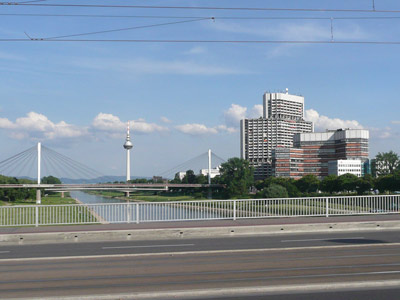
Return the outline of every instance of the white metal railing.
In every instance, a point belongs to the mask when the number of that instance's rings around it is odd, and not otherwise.
[[[263,199],[213,200],[166,202],[115,203],[109,204],[84,204],[62,205],[38,205],[6,206],[0,207],[0,226],[27,226],[108,223],[127,223],[198,220],[237,219],[281,217],[324,216],[368,214],[381,214],[400,213],[400,195],[380,195],[376,196],[352,196],[330,197],[294,198]]]

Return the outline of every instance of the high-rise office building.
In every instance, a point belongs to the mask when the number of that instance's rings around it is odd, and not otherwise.
[[[305,109],[304,108],[304,97],[289,94],[287,89],[285,93],[265,93],[263,99],[263,117],[256,119],[244,119],[240,121],[241,141],[241,157],[249,161],[250,165],[254,167],[254,171],[255,179],[262,179],[273,174],[272,169],[272,151],[276,148],[288,148],[293,147],[293,135],[296,133],[302,133],[313,132],[313,123],[304,120]]]

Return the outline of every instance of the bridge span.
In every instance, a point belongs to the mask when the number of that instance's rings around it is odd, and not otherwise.
[[[0,184],[0,189],[17,188],[28,188],[43,189],[51,191],[68,190],[128,190],[126,189],[147,190],[158,189],[167,190],[170,188],[224,188],[226,185],[218,184],[184,184],[162,183],[124,183],[122,184]]]

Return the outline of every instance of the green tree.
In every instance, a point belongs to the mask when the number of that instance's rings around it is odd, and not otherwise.
[[[262,196],[266,198],[288,198],[288,193],[287,189],[283,186],[278,184],[274,184],[274,183],[270,185],[262,191]]]
[[[373,178],[371,174],[366,174],[365,176],[358,179],[358,181],[356,189],[358,194],[361,195],[365,193],[365,192],[369,192],[374,186],[374,182]]]
[[[339,190],[338,176],[336,175],[329,175],[325,177],[324,177],[320,184],[320,188],[323,192],[327,192],[331,194],[335,192],[338,192]]]
[[[221,165],[220,170],[220,183],[226,184],[226,193],[228,197],[236,197],[247,194],[249,189],[254,183],[253,168],[249,166],[249,162],[243,159],[241,159],[234,157],[236,158],[231,158],[226,162]]]
[[[41,183],[44,184],[61,184],[61,180],[59,178],[49,175],[51,176],[44,177],[41,179]]]
[[[169,182],[172,183],[177,184],[182,183],[182,182],[179,176],[179,173],[176,173],[174,179]]]
[[[196,184],[207,184],[208,182],[208,177],[202,174],[200,174],[196,176],[195,181]]]
[[[399,191],[400,189],[400,171],[397,171],[392,174],[384,176],[380,176],[376,181],[375,187],[381,192],[388,192]]]
[[[182,180],[182,183],[189,184],[194,184],[196,181],[196,175],[195,175],[193,170],[188,170],[187,169],[186,174]]]
[[[301,196],[301,194],[299,190],[295,184],[295,180],[291,178],[277,177],[268,177],[268,178],[264,180],[264,184],[266,188],[267,187],[272,184],[277,184],[283,186],[287,190],[289,198],[290,197],[297,197]]]
[[[295,184],[299,191],[303,193],[312,193],[317,191],[319,187],[320,182],[318,178],[314,175],[310,174],[308,175],[306,175],[299,179],[295,181]]]
[[[376,176],[380,176],[385,175],[394,174],[395,170],[399,168],[400,164],[400,160],[398,155],[394,152],[392,151],[388,151],[390,152],[384,152],[382,153],[380,152],[376,155],[374,163],[375,164],[374,168],[376,173]]]
[[[342,191],[347,191],[347,192],[356,190],[359,182],[359,178],[356,175],[348,173],[346,174],[344,174],[338,177],[338,182],[339,190]]]

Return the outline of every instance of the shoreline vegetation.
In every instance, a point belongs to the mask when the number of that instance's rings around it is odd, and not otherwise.
[[[65,197],[63,198],[59,195],[54,194],[45,196],[42,197],[41,201],[41,205],[61,205],[72,204],[76,204],[79,202],[74,199],[70,197],[69,193],[65,193]],[[30,205],[36,205],[36,199],[32,199],[30,198],[28,199],[12,201],[0,200],[0,206],[9,206]]]

